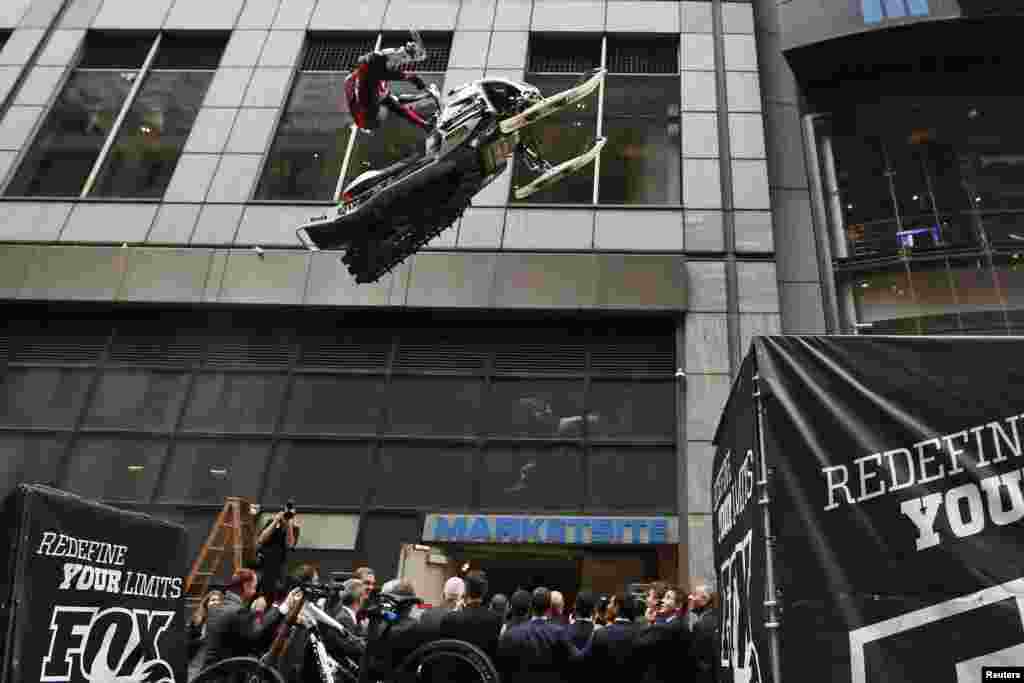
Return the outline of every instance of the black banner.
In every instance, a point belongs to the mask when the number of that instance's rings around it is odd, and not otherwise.
[[[782,600],[782,676],[784,680],[959,682],[981,680],[982,667],[1024,663],[1024,488],[1022,484],[1024,413],[1024,340],[1012,338],[960,338],[774,337],[755,340],[756,366],[765,383],[766,456],[771,473],[771,515],[781,557],[775,566]]]
[[[186,679],[186,654],[182,568],[188,565],[185,527],[89,501],[48,487],[23,485],[6,501],[5,514],[11,536],[3,581],[5,604],[11,607],[4,614],[3,680],[20,682],[65,681],[72,683],[183,683]]]
[[[712,497],[714,557],[718,590],[722,597],[722,606],[719,620],[721,640],[719,680],[725,683],[759,683],[772,680],[767,665],[768,645],[763,606],[765,591],[765,555],[763,526],[756,488],[757,475],[756,418],[753,394],[753,377],[756,370],[753,357],[748,357],[742,366],[719,427],[712,471]]]

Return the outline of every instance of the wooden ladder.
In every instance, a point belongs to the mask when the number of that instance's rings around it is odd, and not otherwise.
[[[232,550],[233,572],[242,569],[246,560],[254,559],[256,534],[250,503],[242,498],[228,497],[222,510],[217,517],[206,542],[202,546],[185,583],[185,597],[190,606],[198,604],[209,590],[211,579],[219,573],[226,551]]]

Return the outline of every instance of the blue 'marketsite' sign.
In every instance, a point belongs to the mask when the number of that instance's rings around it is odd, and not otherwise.
[[[679,542],[678,516],[646,517],[541,516],[520,516],[427,514],[422,535],[424,542],[513,543],[566,544],[672,544]]]

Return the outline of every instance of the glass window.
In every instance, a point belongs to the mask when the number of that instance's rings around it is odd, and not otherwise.
[[[471,459],[475,452],[472,447],[440,444],[406,444],[385,442],[381,449],[379,466],[375,471],[374,483],[375,489],[374,504],[380,506],[423,506],[468,507],[471,503],[473,487],[471,474],[473,470]]]
[[[588,397],[588,433],[591,438],[653,438],[674,440],[676,427],[675,400],[675,382],[639,382],[593,381],[590,386]]]
[[[583,408],[583,380],[498,380],[493,382],[490,396],[487,400],[490,426],[489,430],[492,435],[513,435],[548,438],[582,438]]]
[[[39,483],[57,487],[59,483],[57,479],[58,469],[65,450],[67,436],[59,434],[39,434],[8,432],[0,432],[0,491],[5,497],[20,483]]]
[[[392,434],[425,435],[474,435],[479,427],[479,414],[485,382],[479,378],[418,377],[394,377],[390,385],[388,403],[390,416],[388,432]]]
[[[386,378],[381,376],[313,375],[302,374],[294,376],[283,428],[286,432],[301,434],[377,434],[380,417],[384,407]]]
[[[279,127],[256,195],[256,199],[306,199],[328,201],[333,200],[351,132],[352,120],[344,93],[344,73],[300,73],[297,79]]]
[[[186,414],[183,429],[189,431],[220,433],[243,432],[273,432],[279,411],[285,376],[245,374],[241,373],[202,374],[197,378]]]
[[[610,36],[605,39],[607,76],[604,88],[596,91],[591,97],[530,127],[523,139],[533,138],[539,152],[553,165],[582,154],[590,148],[598,134],[608,138],[602,154],[598,182],[600,204],[678,204],[682,202],[679,43],[676,37],[649,36],[639,39],[623,36]],[[546,35],[531,36],[530,71],[525,78],[548,96],[575,86],[590,68],[600,65],[601,41],[554,38]],[[591,166],[524,200],[530,203],[593,203],[595,170]],[[526,184],[537,175],[518,163],[512,189]],[[598,111],[603,111],[602,121],[597,120]]]
[[[133,104],[115,140],[113,147],[92,196],[113,197],[137,197],[158,198],[163,196],[192,127],[214,72],[208,71],[156,71],[150,74]]]
[[[390,120],[371,136],[359,135],[353,139],[352,119],[344,92],[345,80],[361,56],[374,50],[379,40],[376,34],[351,34],[344,38],[314,37],[307,42],[301,67],[280,124],[256,194],[256,199],[277,200],[293,199],[333,201],[343,172],[348,182],[365,170],[384,167],[416,151],[426,137],[421,131],[403,121]],[[408,67],[417,70],[426,83],[442,86],[451,46],[451,34],[428,34],[423,35],[428,57],[424,63]],[[387,34],[380,37],[381,48],[398,46],[408,40],[408,34]],[[389,84],[395,94],[416,91],[409,83],[394,82]],[[416,105],[425,117],[433,105],[428,101]]]
[[[919,311],[913,299],[910,287],[910,282],[904,267],[899,267],[854,275],[852,280],[853,292],[858,311],[857,320],[864,322],[871,322],[905,318],[916,319],[919,315]]]
[[[236,496],[254,500],[258,498],[270,448],[269,441],[261,441],[222,439],[206,439],[202,440],[180,440],[175,442],[162,492],[158,498],[163,501],[198,503],[222,505],[227,497]]]
[[[69,468],[67,485],[68,489],[85,497],[103,500],[128,500],[149,502],[154,494],[167,448],[167,443],[162,440],[88,436],[83,434],[75,443]]]
[[[114,136],[108,158],[102,160],[102,171],[90,193],[96,197],[161,197],[168,184],[226,41],[223,36],[191,37],[163,35],[151,72],[142,72],[154,38],[96,33],[90,34],[81,60],[44,123],[6,193],[10,196],[80,197],[107,141]],[[129,107],[118,130],[114,130],[125,106]],[[141,78],[143,84],[130,102],[129,97]]]
[[[605,91],[604,114],[604,134],[609,140],[602,153],[600,172],[600,202],[616,204],[679,204],[681,200],[681,163],[680,92],[678,75],[667,77],[642,77],[630,76],[608,76]]]
[[[553,165],[586,152],[592,146],[597,134],[597,92],[579,102],[573,107],[553,115],[530,127],[521,135],[531,137],[538,151]],[[564,179],[550,188],[536,193],[524,201],[531,203],[591,203],[593,198],[593,168],[589,167]],[[579,77],[527,74],[526,81],[539,88],[546,97],[572,87],[578,83]],[[528,184],[536,175],[517,162],[513,182],[513,188]]]
[[[480,476],[480,486],[481,506],[485,508],[524,509],[579,509],[583,496],[583,481],[580,449],[573,446],[548,447],[523,444],[516,446],[495,445],[488,447],[484,455],[484,466]]]
[[[588,462],[590,486],[590,499],[587,504],[602,508],[637,508],[667,510],[676,510],[676,456],[673,448],[606,448],[592,448]]]
[[[846,104],[819,136],[831,138],[842,211],[851,257],[959,246],[977,246],[983,231],[994,244],[1021,242],[1017,215],[1024,207],[1024,195],[1017,189],[1024,180],[1024,138],[1013,116],[1020,106],[1020,97],[979,96],[967,70],[943,81],[944,96],[881,95],[871,104]],[[827,171],[828,155],[823,154],[824,167]]]
[[[363,442],[294,441],[286,440],[279,443],[267,480],[267,489],[263,500],[264,504],[273,507],[283,506],[287,500],[293,499],[300,505],[350,506],[360,508],[367,488],[371,484],[372,470],[370,464],[370,444]]]
[[[137,70],[113,71],[99,71],[79,70],[73,74],[35,139],[26,158],[8,187],[7,194],[14,196],[39,196],[78,197],[126,99],[134,82],[140,76]]]
[[[86,393],[94,375],[94,371],[56,368],[9,368],[3,378],[3,399],[0,403],[0,423],[12,426],[66,428],[72,427],[80,412]]]
[[[140,370],[109,370],[101,376],[96,394],[93,399],[85,423],[89,427],[131,428],[153,430],[173,430],[189,379],[186,374]]]

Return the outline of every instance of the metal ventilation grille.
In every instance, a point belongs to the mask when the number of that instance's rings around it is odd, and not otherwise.
[[[78,364],[91,364],[98,363],[109,336],[109,327],[75,320],[52,320],[42,324],[30,324],[12,331],[10,339],[10,361],[14,363]]]
[[[389,335],[381,334],[359,338],[354,335],[349,335],[342,337],[325,335],[309,336],[303,335],[300,352],[299,367],[307,368],[385,371],[393,344]]]
[[[601,43],[599,38],[578,39],[549,36],[531,36],[528,72],[535,73],[582,73],[600,66]]]
[[[678,41],[673,38],[657,38],[649,37],[642,39],[608,37],[607,66],[609,73],[634,74],[674,74],[679,72],[679,58]]]
[[[129,331],[119,331],[112,344],[108,361],[113,364],[136,365],[151,367],[169,367],[190,366],[198,364],[202,359],[204,347],[204,339],[197,334],[183,334],[173,329],[162,326],[158,326],[148,331],[137,330]]]
[[[302,71],[339,72],[347,72],[354,68],[360,57],[374,50],[376,43],[376,36],[351,37],[346,39],[326,38],[313,38],[308,40],[302,64]]]
[[[523,343],[512,346],[498,347],[495,358],[495,373],[504,374],[579,374],[586,371],[586,347],[582,344]]]
[[[634,375],[669,377],[674,376],[675,364],[671,338],[667,340],[652,338],[646,341],[641,339],[594,345],[592,349],[591,362],[592,370],[595,374],[606,375]]]
[[[218,368],[277,369],[287,367],[291,361],[292,346],[284,336],[268,336],[256,330],[237,330],[230,334],[222,333],[215,333],[208,343],[204,366],[210,368]]]
[[[347,72],[354,68],[360,57],[374,50],[376,43],[376,35],[364,35],[359,37],[335,38],[313,38],[308,41],[302,64],[302,71],[337,72]],[[422,63],[406,65],[405,70],[423,72],[443,72],[447,70],[451,50],[452,38],[451,34],[423,36],[428,58]],[[399,47],[409,40],[408,34],[396,34],[384,34],[381,44],[382,48]]]
[[[395,364],[395,371],[442,371],[476,373],[483,372],[486,367],[489,352],[485,345],[474,343],[468,334],[459,334],[465,331],[456,331],[450,338],[439,338],[436,333],[433,338],[416,338],[422,335],[406,335],[400,338]]]

